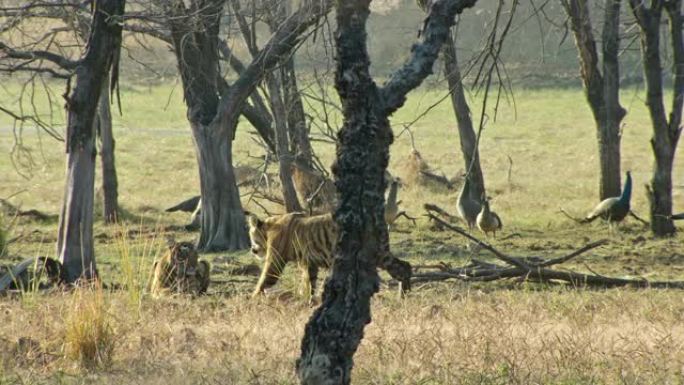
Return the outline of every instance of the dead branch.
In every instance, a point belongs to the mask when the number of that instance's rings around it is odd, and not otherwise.
[[[436,213],[445,218],[451,222],[455,222],[460,220],[461,219],[449,213],[435,204],[425,203],[423,206],[425,210],[426,210],[428,214]]]
[[[530,269],[529,265],[525,262],[520,259],[507,256],[499,251],[489,244],[473,236],[463,229],[457,226],[448,223],[444,221],[431,213],[426,214],[433,220],[437,222],[444,227],[453,231],[459,234],[476,243],[481,247],[493,253],[496,257],[504,262],[523,269]]]
[[[444,175],[439,175],[435,174],[428,170],[420,170],[420,174],[428,180],[436,183],[442,185],[444,185],[447,189],[452,190],[456,189],[456,183],[450,180]]]
[[[590,250],[606,244],[608,240],[601,240],[590,243],[562,257],[550,259],[535,258],[518,258],[509,256],[469,234],[462,229],[445,222],[432,214],[428,214],[432,220],[437,221],[443,226],[477,243],[483,248],[493,253],[496,258],[505,263],[504,265],[473,260],[466,265],[454,268],[447,264],[425,265],[416,267],[416,269],[435,269],[439,271],[425,272],[417,272],[413,274],[412,283],[442,281],[455,279],[472,282],[486,282],[504,279],[515,279],[520,282],[534,282],[553,283],[562,282],[573,287],[600,287],[667,288],[684,289],[684,281],[651,281],[641,278],[634,279],[609,277],[598,274],[587,267],[591,274],[565,270],[560,272],[549,267],[566,262]]]
[[[403,217],[409,220],[413,223],[414,226],[416,226],[416,220],[417,218],[409,216],[405,211],[401,211],[396,215],[395,220],[399,218],[399,217]]]

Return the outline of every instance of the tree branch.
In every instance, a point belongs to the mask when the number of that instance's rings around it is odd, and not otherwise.
[[[391,114],[404,104],[408,92],[420,85],[425,78],[432,73],[432,68],[447,37],[454,22],[454,16],[461,13],[465,9],[473,6],[477,0],[441,0],[432,3],[421,34],[423,38],[422,42],[415,44],[412,48],[412,55],[402,67],[393,73],[381,89],[381,98],[385,100],[385,107],[386,113]]]
[[[78,61],[71,60],[65,57],[51,52],[39,50],[29,51],[22,51],[13,49],[3,42],[0,42],[0,52],[3,52],[5,58],[28,60],[46,60],[51,62],[66,70],[73,70],[81,63]]]
[[[319,20],[321,16],[329,12],[334,2],[333,0],[308,0],[302,4],[298,10],[286,19],[261,50],[253,61],[248,65],[239,78],[226,92],[222,94],[221,101],[217,114],[212,124],[218,127],[220,134],[227,134],[229,129],[235,125],[241,103],[254,91],[258,83],[267,72],[275,66],[299,43],[301,36],[308,28]]]

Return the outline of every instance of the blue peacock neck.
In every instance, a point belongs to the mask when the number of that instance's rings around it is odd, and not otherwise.
[[[629,204],[631,198],[632,186],[632,182],[631,173],[627,171],[625,184],[619,200],[620,204]]]

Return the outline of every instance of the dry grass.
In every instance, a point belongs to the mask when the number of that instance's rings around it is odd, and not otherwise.
[[[214,283],[208,296],[193,300],[183,297],[152,301],[143,291],[153,259],[161,248],[162,229],[186,223],[187,214],[166,214],[162,210],[198,192],[196,162],[180,93],[176,90],[167,109],[159,111],[159,100],[166,101],[172,87],[123,87],[124,117],[115,116],[121,203],[126,210],[122,226],[107,227],[96,221],[95,233],[98,267],[105,281],[119,283],[124,290],[25,295],[0,301],[0,383],[98,384],[289,384],[296,383],[293,368],[305,323],[312,310],[304,298],[292,294],[299,288],[299,272],[291,266],[270,296],[256,301],[247,299],[257,278],[253,275],[230,275],[236,266],[254,262],[247,252],[202,256],[212,262]],[[470,285],[444,283],[417,287],[405,300],[398,300],[393,291],[383,290],[373,303],[373,321],[356,356],[354,384],[680,384],[684,374],[684,301],[680,292],[644,290],[575,291],[510,284]],[[504,221],[504,235],[519,233],[520,237],[493,240],[494,245],[516,256],[559,256],[586,242],[610,236],[604,223],[580,227],[557,214],[559,205],[579,215],[596,204],[597,161],[594,126],[580,90],[517,91],[517,118],[512,106],[503,106],[482,134],[481,155],[489,195],[494,197],[492,204]],[[644,226],[629,220],[609,245],[586,254],[566,267],[586,271],[588,266],[604,275],[684,280],[684,238],[653,239]],[[57,214],[63,190],[63,146],[23,134],[35,162],[29,180],[17,175],[8,157],[0,157],[0,198],[26,189],[11,201],[22,206]],[[449,233],[436,233],[422,217],[415,226],[401,220],[391,235],[393,253],[416,263],[442,261],[458,265],[471,257],[462,240]],[[433,171],[451,176],[463,169],[452,111],[446,103],[436,107],[413,127],[416,147]],[[648,115],[633,91],[625,91],[624,100],[629,109],[623,133],[623,169],[631,169],[635,180],[634,209],[646,217],[647,205],[643,189],[651,171]],[[20,236],[1,263],[11,263],[29,256],[53,254],[57,223],[21,220],[12,227],[12,237]],[[398,192],[403,207],[411,216],[421,216],[423,202],[436,203],[453,213],[458,192],[408,183]],[[441,90],[415,92],[393,120],[396,127],[410,121],[445,94]],[[233,148],[238,163],[257,167],[260,151],[245,134],[251,129],[242,122]],[[402,177],[413,144],[405,134],[393,144],[389,171]],[[10,153],[12,137],[0,115],[0,153]],[[327,165],[332,161],[334,147],[316,142],[317,150]],[[677,156],[673,184],[681,187],[684,158]],[[196,234],[176,231],[177,240],[191,240]],[[681,205],[684,189],[675,188],[675,206]],[[509,156],[513,159],[512,180],[508,181]],[[82,364],[82,355],[91,361],[100,365]],[[260,212],[252,202],[246,208]]]
[[[93,284],[86,287],[78,287],[71,293],[70,302],[62,312],[64,319],[64,331],[55,333],[64,336],[64,343],[65,357],[78,362],[86,368],[107,367],[111,364],[112,354],[116,342],[112,329],[112,316],[108,300],[105,296],[101,285]]]
[[[638,292],[626,290],[568,292],[511,290],[489,292],[461,287],[450,290],[427,287],[402,302],[389,292],[379,296],[373,306],[373,322],[367,327],[365,338],[356,356],[354,384],[673,384],[680,380],[684,366],[684,327],[681,323],[684,306],[680,293],[661,291]],[[4,301],[0,306],[3,320],[0,333],[14,351],[4,356],[4,383],[12,383],[21,377],[24,382],[59,383],[56,373],[87,383],[164,383],[295,384],[293,369],[304,325],[311,310],[303,301],[282,300],[272,297],[250,302],[245,296],[200,299],[172,298],[154,302],[145,300],[140,317],[126,317],[127,301],[120,293],[82,291],[69,295],[48,296],[41,305],[29,310],[16,301]],[[78,324],[83,326],[86,319],[101,326],[78,335],[79,340],[93,341],[78,351],[97,357],[107,350],[111,364],[97,371],[84,372],[75,364],[69,347],[73,337],[68,331],[63,339],[63,330],[74,322],[59,315],[74,310],[74,298],[82,298],[77,307],[90,315],[78,317]],[[33,340],[34,352],[21,358],[16,356],[20,338]],[[91,313],[95,303],[106,318]]]

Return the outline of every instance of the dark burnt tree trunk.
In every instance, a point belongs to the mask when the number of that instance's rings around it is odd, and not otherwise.
[[[479,157],[479,152],[476,134],[473,127],[470,110],[466,99],[457,57],[455,42],[450,33],[445,42],[442,53],[445,74],[450,91],[452,106],[456,117],[459,134],[462,155],[463,155],[465,168],[470,182],[470,196],[475,199],[480,199],[486,191],[481,167]]]
[[[670,217],[672,213],[672,171],[675,152],[681,131],[681,117],[684,98],[684,43],[682,32],[681,0],[673,0],[669,1],[653,0],[648,7],[643,2],[630,0],[630,5],[640,30],[641,51],[647,90],[646,104],[649,110],[653,131],[651,143],[655,159],[654,173],[648,190],[650,203],[651,229],[656,236],[668,236],[675,233],[674,224]],[[674,64],[673,68],[674,86],[672,100],[672,108],[668,120],[663,98],[662,65],[660,55],[660,26],[663,9],[668,14]]]
[[[245,221],[231,159],[233,133],[223,134],[215,128],[213,122],[218,113],[219,101],[219,80],[220,72],[218,52],[218,34],[223,5],[223,0],[199,0],[191,2],[188,8],[181,0],[173,2],[169,20],[173,43],[183,84],[185,100],[188,108],[187,116],[190,123],[199,166],[201,201],[201,230],[197,248],[204,251],[235,250],[246,248],[248,244]],[[227,128],[232,131],[235,126]]]
[[[232,141],[235,135],[239,116],[244,110],[246,102],[266,73],[271,70],[295,49],[303,33],[331,8],[333,0],[304,1],[298,10],[281,24],[262,50],[253,52],[254,59],[239,75],[236,81],[231,85],[219,83],[218,34],[224,0],[193,0],[187,8],[186,1],[176,0],[169,7],[169,22],[173,43],[183,83],[188,113],[196,146],[200,173],[202,204],[201,232],[198,247],[205,251],[242,249],[248,246],[244,215],[240,202],[232,164]]]
[[[103,207],[104,211],[103,214],[105,223],[109,224],[117,222],[118,217],[118,181],[115,163],[115,140],[113,135],[109,93],[110,91],[109,82],[105,81],[100,96],[97,120],[100,143],[100,152],[102,175]]]
[[[66,149],[67,153],[65,193],[60,218],[57,248],[60,260],[65,270],[65,277],[68,282],[74,282],[80,278],[87,279],[95,278],[97,274],[93,244],[93,206],[95,161],[96,153],[94,125],[99,98],[104,84],[120,48],[122,30],[121,26],[125,0],[102,0],[94,3],[93,18],[85,54],[76,70],[75,85],[66,102],[68,116]]]
[[[386,183],[384,176],[389,157],[389,147],[393,139],[388,117],[403,104],[407,93],[418,85],[428,76],[453,23],[455,15],[476,1],[444,0],[432,3],[423,33],[423,41],[412,48],[412,58],[380,89],[368,73],[370,63],[366,48],[366,33],[365,26],[369,13],[369,0],[337,1],[336,64],[336,87],[343,106],[344,123],[338,137],[336,162],[333,167],[339,202],[334,216],[339,228],[335,260],[331,275],[326,282],[321,306],[314,312],[306,327],[296,370],[302,384],[350,384],[354,354],[362,338],[365,325],[371,321],[369,301],[380,285],[376,265],[389,251],[388,231],[384,219],[384,194]]]
[[[580,63],[580,73],[588,102],[596,124],[599,149],[600,169],[599,191],[600,199],[619,196],[621,192],[620,157],[620,124],[626,113],[619,103],[619,68],[618,64],[620,0],[605,0],[605,10],[602,36],[603,74],[599,68],[599,57],[593,32],[589,9],[590,5],[589,0],[561,0],[568,16],[578,52]]]

